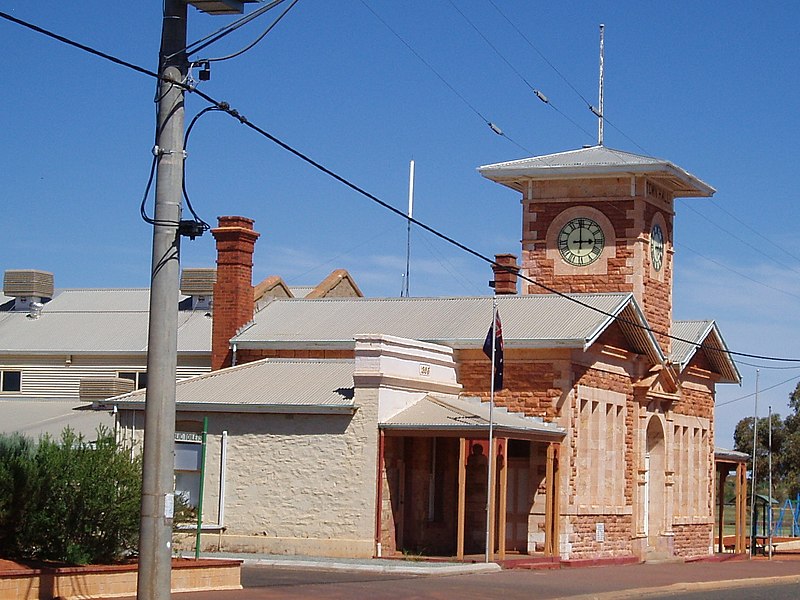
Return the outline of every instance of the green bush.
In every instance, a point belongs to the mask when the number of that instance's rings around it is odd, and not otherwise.
[[[109,430],[99,430],[96,444],[90,444],[67,428],[59,441],[45,436],[36,443],[20,436],[0,436],[0,553],[8,557],[59,561],[77,564],[115,562],[134,550],[138,542],[139,515],[141,492],[141,460],[118,445]]]

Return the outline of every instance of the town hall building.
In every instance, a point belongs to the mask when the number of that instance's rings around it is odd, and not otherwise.
[[[498,254],[493,269],[504,344],[504,384],[494,395],[495,410],[489,411],[491,365],[481,349],[493,315],[493,297],[271,299],[253,308],[252,257],[257,235],[249,218],[222,217],[214,233],[218,250],[211,373],[177,383],[177,488],[196,503],[200,473],[204,476],[204,547],[228,550],[344,556],[388,556],[406,552],[462,558],[471,554],[537,554],[569,560],[620,557],[652,558],[701,556],[713,552],[715,491],[714,404],[717,383],[739,383],[740,375],[713,320],[673,321],[674,199],[711,196],[715,189],[671,162],[599,146],[485,166],[478,172],[522,197],[522,255]],[[108,401],[118,407],[121,437],[139,443],[143,425],[144,393],[140,390]],[[196,438],[204,417],[208,417],[207,464],[200,468]]]

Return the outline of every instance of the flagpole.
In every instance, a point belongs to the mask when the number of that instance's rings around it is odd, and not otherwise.
[[[493,489],[492,483],[493,479],[493,470],[492,468],[494,456],[493,445],[493,414],[495,387],[495,366],[497,330],[497,299],[493,296],[492,313],[492,344],[490,398],[489,407],[489,435],[487,486],[486,513],[486,530],[485,561],[490,563],[490,556],[493,549],[490,546],[490,527],[492,516],[490,509],[493,504],[490,497]]]

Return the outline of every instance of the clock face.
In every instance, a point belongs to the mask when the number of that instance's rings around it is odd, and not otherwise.
[[[600,256],[603,250],[605,242],[605,237],[601,228],[594,220],[587,218],[575,218],[566,223],[559,233],[558,238],[558,247],[563,260],[572,266],[586,266],[596,261]]]
[[[650,237],[650,250],[652,266],[656,271],[660,271],[663,265],[664,249],[664,236],[660,225],[654,224],[652,227]]]

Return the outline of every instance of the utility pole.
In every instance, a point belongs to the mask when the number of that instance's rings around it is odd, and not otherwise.
[[[177,328],[179,285],[179,256],[184,147],[184,89],[172,82],[184,82],[188,68],[185,52],[187,32],[187,3],[183,0],[164,0],[159,72],[156,148],[157,164],[149,317],[146,406],[137,595],[137,600],[168,600],[171,596],[171,548],[174,504],[174,480],[175,387],[177,360]]]

